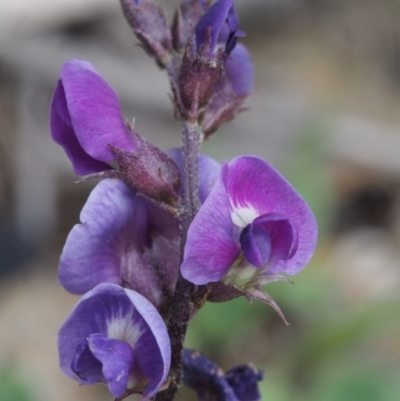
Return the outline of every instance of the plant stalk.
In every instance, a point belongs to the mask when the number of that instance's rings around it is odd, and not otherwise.
[[[189,320],[192,314],[192,309],[191,300],[194,290],[194,285],[183,278],[179,271],[179,274],[170,310],[167,328],[171,343],[171,364],[168,383],[168,388],[157,395],[156,401],[172,401],[180,385],[182,377],[182,355],[183,345]],[[182,135],[182,151],[184,163],[183,183],[184,187],[184,192],[182,210],[180,216],[180,262],[182,264],[188,229],[200,206],[198,191],[198,162],[201,134],[201,130],[197,123],[193,124],[186,120],[183,120]]]

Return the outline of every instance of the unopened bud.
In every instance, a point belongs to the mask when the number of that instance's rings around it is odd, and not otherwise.
[[[175,50],[180,51],[186,46],[188,39],[191,35],[194,28],[201,17],[210,6],[211,0],[183,0],[175,12],[172,30],[173,43]]]
[[[157,63],[160,67],[165,67],[168,62],[169,54],[172,49],[172,41],[171,32],[163,9],[152,0],[120,0],[123,12],[127,21],[134,33],[149,56],[155,59]]]
[[[127,151],[109,144],[110,148],[113,153],[118,164],[118,174],[125,182],[140,193],[162,206],[175,207],[179,196],[178,192],[180,184],[180,172],[174,161],[158,148],[148,142],[137,134],[133,132],[139,144],[138,150],[134,152]]]
[[[210,29],[209,33],[198,51],[196,49],[196,44],[193,35],[189,40],[182,62],[180,71],[179,80],[180,97],[188,118],[196,120],[200,110],[205,107],[208,103],[215,87],[221,77],[223,71],[225,60],[227,56],[224,52],[219,51],[214,55],[210,56]]]

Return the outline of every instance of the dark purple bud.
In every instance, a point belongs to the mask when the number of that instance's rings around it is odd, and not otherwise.
[[[160,67],[165,67],[169,59],[169,54],[172,49],[172,40],[171,33],[164,10],[152,0],[120,0],[123,12],[128,23],[143,47],[150,57],[154,58]]]
[[[245,365],[240,365],[228,371],[225,376],[226,379],[233,389],[237,397],[241,401],[257,401],[261,399],[261,396],[258,387],[258,382],[262,380],[264,376],[264,372],[255,368],[254,366],[247,364],[243,364]]]
[[[178,51],[183,49],[192,33],[194,28],[201,17],[210,6],[211,0],[183,0],[175,12],[172,30],[174,48]]]
[[[263,372],[254,368],[250,365],[241,365],[234,368],[225,375],[223,371],[218,365],[208,359],[200,353],[196,351],[187,349],[183,351],[183,380],[186,385],[196,391],[199,401],[257,401],[261,398],[258,389],[257,382],[263,380]]]
[[[201,124],[206,138],[216,131],[220,126],[234,118],[239,113],[244,110],[243,105],[253,90],[254,74],[254,69],[250,54],[245,46],[239,42],[231,53],[226,63],[225,72],[216,86],[211,97],[210,101],[205,110],[201,120]]]
[[[131,132],[137,141],[138,147],[137,151],[132,152],[110,145],[111,150],[118,164],[118,174],[126,183],[141,194],[161,205],[176,206],[178,198],[178,190],[180,186],[180,173],[178,168],[172,159],[159,149],[134,132]]]
[[[216,85],[220,79],[222,75],[226,58],[226,54],[220,51],[211,58],[207,55],[210,45],[210,30],[208,30],[208,34],[198,52],[193,36],[190,37],[182,62],[180,70],[179,79],[180,98],[186,112],[186,116],[194,122],[197,118],[198,114],[201,109],[206,106]]]

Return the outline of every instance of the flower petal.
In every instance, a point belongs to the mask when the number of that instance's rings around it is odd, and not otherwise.
[[[213,4],[200,19],[195,28],[197,49],[199,49],[204,40],[206,36],[207,30],[211,28],[211,50],[214,49],[218,41],[221,30],[227,22],[228,15],[230,10],[233,6],[234,0],[219,0]],[[225,39],[229,36],[229,32],[227,36]],[[228,24],[227,28],[230,26]]]
[[[235,229],[232,223],[228,198],[223,181],[220,175],[210,194],[195,217],[188,231],[183,262],[181,266],[181,272],[184,278],[195,284],[201,285],[210,282],[218,281],[222,279],[240,253],[240,247],[234,238],[235,234]],[[222,166],[222,176],[228,167],[226,164]]]
[[[258,217],[250,224],[244,228],[240,236],[240,241],[244,255],[248,261],[257,267],[264,267],[269,263],[273,263],[279,259],[286,260],[292,258],[297,251],[298,241],[297,231],[294,225],[282,215],[269,213]]]
[[[314,251],[317,240],[317,226],[315,217],[305,201],[284,177],[267,162],[255,156],[241,156],[231,161],[227,167],[224,177],[224,182],[233,214],[246,210],[256,214],[254,217],[269,213],[274,213],[284,216],[296,228],[298,236],[298,244],[296,254],[290,260],[277,260],[266,273],[271,274],[280,272],[292,275],[301,270],[309,261]]]
[[[50,117],[50,128],[53,140],[64,148],[64,149],[72,163],[75,173],[79,175],[84,175],[94,172],[98,172],[106,170],[110,168],[107,164],[97,160],[86,153],[77,139],[76,134],[72,125],[66,101],[64,88],[61,80],[59,80],[51,102]]]
[[[234,94],[238,96],[249,94],[252,90],[254,82],[254,68],[250,54],[246,47],[242,44],[238,43],[230,54],[230,56],[227,61],[225,70],[226,78],[232,87]]]
[[[63,66],[59,82],[51,104],[51,129],[53,137],[57,143],[64,147],[73,164],[75,172],[83,174],[99,171],[100,165],[94,166],[95,170],[90,169],[89,158],[84,157],[83,152],[92,158],[101,162],[109,162],[115,159],[107,145],[110,144],[128,151],[137,150],[134,141],[122,117],[119,99],[111,87],[88,62],[77,60],[70,60]],[[57,125],[62,120],[64,124]]]
[[[92,352],[94,345],[98,344],[92,336],[94,334],[99,334],[128,344],[133,350],[134,371],[130,371],[128,383],[129,388],[138,388],[146,396],[150,396],[156,392],[162,384],[169,370],[170,358],[170,346],[168,334],[164,323],[154,306],[142,296],[134,291],[122,288],[114,284],[104,284],[99,285],[84,295],[75,307],[58,333],[58,345],[61,369],[67,376],[83,385],[94,383],[94,377],[82,372],[82,376],[89,376],[92,380],[84,380],[76,375],[71,367],[77,351],[85,339],[89,338],[88,342]],[[103,368],[103,377],[96,381],[102,382],[116,382],[118,361],[113,361],[113,356],[99,355],[106,349],[94,353],[102,362]],[[125,376],[126,366],[119,366],[119,373]],[[149,382],[143,391],[143,379]],[[113,383],[112,388],[116,386],[118,393],[120,389],[118,384]],[[117,353],[125,346],[117,345]],[[105,364],[109,365],[105,374]],[[89,365],[90,373],[94,368]]]
[[[144,331],[136,343],[134,349],[135,367],[136,365],[146,378],[148,383],[143,392],[148,398],[152,397],[164,383],[168,374],[171,360],[171,349],[169,336],[163,320],[152,304],[145,298],[135,291],[124,289],[125,293],[129,298],[144,321],[148,330]]]
[[[258,225],[248,224],[243,230],[240,236],[240,241],[243,253],[246,259],[253,265],[259,268],[263,267],[269,260],[271,255],[271,251],[272,245],[270,236],[267,230],[265,230],[262,226]]]
[[[97,383],[103,381],[102,366],[101,362],[95,358],[89,348],[88,341],[89,340],[85,339],[77,347],[75,353],[70,365],[71,369],[79,378],[79,379],[84,380],[86,384],[92,384]]]
[[[128,382],[130,371],[133,367],[134,360],[133,355],[133,351],[130,345],[123,341],[109,338],[102,334],[91,334],[87,339],[89,348],[94,357],[102,363],[102,371],[104,378],[108,384],[108,387],[111,393],[116,397],[122,396],[128,387]]]
[[[102,282],[109,282],[119,284],[123,281],[126,274],[123,269],[135,259],[140,264],[138,254],[139,250],[144,244],[143,231],[145,230],[147,217],[144,199],[136,196],[132,190],[120,180],[112,179],[104,179],[98,183],[90,195],[81,213],[80,217],[82,224],[75,225],[68,237],[61,256],[58,277],[61,284],[68,291],[79,295],[86,292]],[[144,277],[150,279],[144,271],[138,279]]]

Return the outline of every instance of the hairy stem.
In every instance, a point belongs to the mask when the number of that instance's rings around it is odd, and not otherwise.
[[[157,395],[157,401],[172,401],[179,387],[182,376],[182,351],[188,323],[192,312],[191,299],[194,289],[194,285],[183,278],[179,272],[179,274],[170,310],[169,318],[167,327],[171,343],[171,366],[169,376],[169,385],[167,389]],[[184,175],[183,179],[184,189],[184,195],[182,208],[182,212],[180,216],[180,261],[182,262],[188,229],[199,208],[200,204],[198,193],[198,159],[200,143],[201,131],[197,124],[193,124],[184,119],[182,131],[182,139],[183,145],[182,149],[184,162]]]

